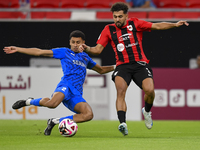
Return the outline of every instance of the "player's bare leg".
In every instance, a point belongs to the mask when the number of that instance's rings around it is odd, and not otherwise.
[[[76,104],[74,108],[74,112],[75,111],[79,113],[74,115],[73,114],[73,120],[77,123],[89,121],[93,119],[93,113],[91,108],[89,104],[85,102],[81,102],[77,104]],[[45,135],[50,135],[53,128],[56,124],[59,124],[60,118],[52,118],[48,120],[47,123],[47,127],[44,132]],[[72,116],[66,116],[68,117],[72,117]]]
[[[54,93],[52,98],[51,99],[47,98],[42,98],[40,101],[40,105],[43,106],[50,108],[56,108],[63,100],[65,96],[64,94],[60,92],[55,92],[57,93]],[[47,123],[47,127],[44,131],[45,136],[46,135],[50,135],[52,130],[55,125],[59,123],[59,118],[50,118],[52,119],[48,119]]]
[[[142,108],[142,114],[144,115],[145,123],[145,124],[148,129],[151,129],[153,125],[153,122],[151,117],[151,113],[150,111],[153,105],[153,103],[155,96],[154,87],[154,83],[152,78],[147,78],[143,80],[142,87],[145,93],[144,98],[145,103],[145,107]]]
[[[52,108],[56,108],[63,100],[65,96],[62,92],[55,92],[52,97],[51,99],[47,98],[42,98],[39,103],[40,105],[45,107]]]
[[[144,101],[150,104],[154,104],[153,103],[155,96],[154,87],[154,83],[152,78],[147,78],[143,80],[142,86],[143,90],[145,93],[144,97]]]
[[[125,96],[127,88],[128,88],[127,84],[123,78],[119,76],[116,76],[115,79],[115,84],[117,92],[116,108],[117,110],[118,118],[120,122],[120,125],[118,127],[119,131],[125,136],[126,135],[128,135],[128,131],[126,121],[126,114],[127,108],[125,100]]]
[[[92,109],[88,103],[84,102],[79,102],[81,103],[76,104],[74,108],[74,111],[78,112],[78,114],[74,114],[73,116],[73,120],[77,123],[79,123],[89,121],[93,119],[93,113]]]

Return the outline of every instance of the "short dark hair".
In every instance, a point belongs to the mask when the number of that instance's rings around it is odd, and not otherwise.
[[[127,14],[128,10],[128,8],[127,4],[126,4],[122,2],[116,2],[118,3],[114,3],[111,8],[111,10],[112,12],[117,11],[121,11],[122,10],[124,14]]]
[[[74,32],[73,30],[70,34],[69,39],[71,39],[73,37],[81,37],[84,41],[85,39],[85,35],[82,31],[76,30]]]

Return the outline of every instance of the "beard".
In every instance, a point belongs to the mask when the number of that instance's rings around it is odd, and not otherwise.
[[[119,28],[123,27],[124,25],[124,23],[118,22],[116,22],[115,25]]]

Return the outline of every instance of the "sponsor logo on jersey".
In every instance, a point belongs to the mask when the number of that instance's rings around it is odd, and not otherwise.
[[[121,43],[120,42],[117,46],[117,50],[120,52],[122,52],[124,49],[125,48],[123,44]]]
[[[128,34],[123,34],[123,35],[119,37],[119,41],[123,41],[127,40],[134,37],[133,36],[131,33],[126,33]]]
[[[134,43],[133,43],[126,45],[126,48],[132,47],[133,46],[138,45],[138,42]]]
[[[82,62],[78,60],[73,60],[73,64],[80,65],[78,66],[86,67],[86,65]]]

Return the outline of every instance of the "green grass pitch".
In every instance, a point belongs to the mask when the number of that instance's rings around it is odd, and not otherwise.
[[[58,127],[59,126],[55,126],[50,136],[44,136],[43,131],[46,127],[46,120],[0,120],[0,150],[67,150],[200,150],[200,121],[154,121],[154,125],[152,129],[148,130],[145,126],[143,121],[127,121],[129,131],[129,135],[124,136],[119,132],[117,128],[119,124],[118,121],[98,121],[94,120],[89,122],[83,123],[78,123],[78,131],[76,135],[72,137],[63,137],[59,134]]]

